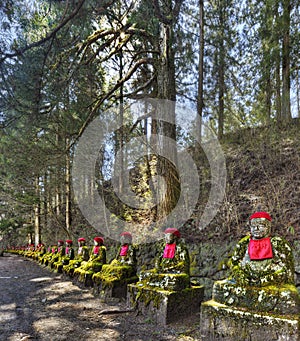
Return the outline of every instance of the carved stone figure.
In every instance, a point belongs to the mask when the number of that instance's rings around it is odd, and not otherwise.
[[[92,250],[88,261],[83,261],[80,266],[81,267],[76,268],[74,272],[74,276],[77,277],[78,275],[78,280],[81,282],[85,283],[86,285],[91,284],[91,279],[93,274],[97,272],[101,271],[102,267],[106,262],[106,248],[103,244],[105,240],[101,237],[95,237],[94,240],[94,246]]]
[[[79,267],[81,265],[82,261],[88,261],[89,257],[89,250],[87,246],[86,245],[86,239],[84,238],[79,238],[78,241],[78,249],[77,254],[74,259],[69,261],[69,264],[63,266],[63,272],[67,274],[72,277],[75,269]]]
[[[151,287],[157,287],[168,290],[181,290],[190,286],[190,263],[188,250],[184,242],[180,238],[181,236],[179,230],[175,228],[168,228],[164,232],[165,238],[164,242],[159,246],[158,256],[155,261],[155,267],[156,268],[140,272],[139,277],[139,281],[140,285],[145,285]]]
[[[100,287],[103,289],[108,288],[112,288],[118,286],[123,288],[120,291],[122,294],[127,291],[123,287],[128,283],[131,283],[137,280],[136,271],[136,249],[132,242],[132,235],[128,232],[123,232],[120,236],[120,242],[121,244],[119,248],[116,256],[110,264],[104,264],[101,271],[97,273],[93,274],[92,279],[95,284],[98,288]]]
[[[54,263],[54,266],[58,273],[62,272],[63,266],[69,264],[69,261],[74,259],[75,253],[74,254],[73,241],[69,239],[65,241],[66,246],[65,249],[65,255],[59,258],[57,262]]]
[[[289,244],[283,238],[279,237],[271,236],[271,216],[266,212],[257,212],[250,216],[250,234],[239,241],[231,258],[229,278],[222,281],[215,282],[213,289],[213,300],[229,305],[244,307],[259,311],[276,311],[281,313],[285,313],[298,311],[298,303],[299,299],[297,290],[294,284],[294,264],[292,250]]]
[[[65,248],[64,241],[62,240],[58,240],[57,248],[57,252],[54,254],[53,255],[49,261],[48,266],[52,267],[50,268],[55,268],[55,263],[59,262],[65,255]]]

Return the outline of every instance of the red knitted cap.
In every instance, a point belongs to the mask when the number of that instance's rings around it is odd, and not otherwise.
[[[66,239],[66,243],[71,244],[73,243],[73,241],[68,239],[67,241]]]
[[[130,232],[123,232],[119,235],[122,236],[126,236],[132,238],[132,236]]]
[[[95,237],[94,240],[95,241],[99,244],[103,244],[104,243],[104,239],[101,237]]]
[[[80,238],[79,237],[78,242],[84,241],[85,242],[86,241],[85,238]]]
[[[256,212],[250,216],[249,220],[250,218],[250,220],[258,218],[264,218],[270,221],[272,220],[271,216],[266,212],[262,212],[264,211],[260,212]]]
[[[167,228],[164,232],[165,234],[170,233],[171,233],[178,237],[179,239],[181,235],[178,229],[174,228]]]

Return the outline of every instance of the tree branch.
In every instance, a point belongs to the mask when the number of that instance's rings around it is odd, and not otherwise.
[[[103,102],[108,99],[109,99],[112,94],[125,82],[130,79],[132,75],[133,75],[140,65],[147,64],[151,64],[154,62],[153,59],[149,58],[144,58],[140,59],[129,69],[127,73],[123,78],[118,80],[116,84],[107,92],[100,98],[96,101],[90,113],[80,129],[76,137],[66,149],[70,149],[81,136],[88,125],[94,118],[98,109]]]
[[[3,54],[3,56],[0,60],[0,64],[4,62],[6,59],[11,58],[22,55],[22,54],[28,50],[32,49],[32,48],[40,46],[49,40],[53,38],[54,38],[58,31],[64,27],[65,25],[77,15],[83,5],[85,1],[86,0],[80,0],[77,6],[69,16],[63,20],[61,22],[57,27],[44,38],[40,40],[25,46],[22,48],[18,49],[13,53],[7,53]]]

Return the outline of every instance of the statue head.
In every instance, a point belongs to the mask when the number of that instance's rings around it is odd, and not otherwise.
[[[270,215],[266,212],[256,212],[250,216],[250,230],[252,239],[260,239],[265,238],[270,236],[271,232],[271,219]]]
[[[168,244],[172,244],[177,242],[180,238],[180,231],[175,228],[168,228],[164,231],[165,235],[165,242]]]
[[[94,240],[94,245],[97,246],[97,245],[102,246],[104,242],[104,239],[101,237],[95,237]]]
[[[73,241],[68,239],[67,241],[66,239],[66,246],[70,247],[71,245],[72,247]]]
[[[122,245],[131,244],[132,242],[132,236],[130,232],[124,232],[120,234],[120,241]]]
[[[62,240],[58,240],[58,247],[59,247],[64,245],[64,241]]]
[[[79,238],[78,241],[78,245],[80,246],[84,246],[86,242],[85,238]]]

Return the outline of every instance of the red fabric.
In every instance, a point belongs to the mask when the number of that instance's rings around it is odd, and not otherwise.
[[[272,220],[271,216],[266,212],[256,212],[250,216],[250,220],[257,218],[264,218],[270,221]]]
[[[130,232],[123,232],[119,235],[122,236],[126,236],[130,238],[132,238],[132,236]]]
[[[180,234],[179,230],[178,230],[175,228],[167,228],[164,232],[165,234],[170,233],[171,233],[178,237],[179,238],[180,238]]]
[[[271,243],[270,237],[266,237],[268,238],[257,239],[259,240],[250,239],[249,245],[248,248],[248,252],[251,260],[260,260],[273,258],[272,244]]]
[[[94,240],[95,241],[99,244],[101,244],[101,246],[104,242],[104,239],[101,237],[95,237]]]
[[[165,247],[163,255],[163,258],[174,258],[176,249],[176,244],[174,243],[172,244],[166,244]]]
[[[93,254],[97,255],[99,251],[100,246],[99,248],[99,246],[94,246],[93,253]]]
[[[79,238],[78,241],[79,242],[83,241],[84,243],[86,241],[85,238]]]
[[[69,247],[66,247],[65,252],[67,255],[69,251]]]
[[[127,245],[123,245],[122,247],[121,245],[120,256],[126,256],[128,251],[128,247],[130,246]]]

